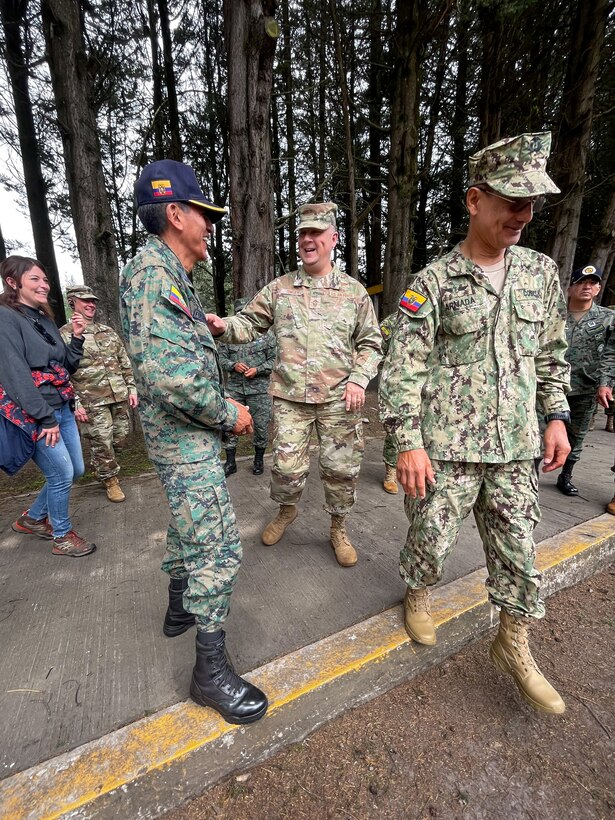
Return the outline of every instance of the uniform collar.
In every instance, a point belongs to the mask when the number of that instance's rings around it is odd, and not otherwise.
[[[192,290],[194,289],[193,284],[187,274],[184,267],[179,259],[172,249],[159,237],[151,234],[148,239],[147,246],[151,249],[163,254],[168,260],[169,264],[169,268],[174,275]]]
[[[334,264],[332,269],[328,274],[316,278],[311,276],[300,266],[295,274],[294,287],[303,287],[314,288],[319,287],[339,290],[341,286],[341,272],[337,264]]]

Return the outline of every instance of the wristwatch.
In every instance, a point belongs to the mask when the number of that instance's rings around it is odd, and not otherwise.
[[[570,423],[570,411],[564,411],[562,412],[558,412],[547,414],[544,418],[545,423],[549,424],[548,423],[555,420],[559,420]]]

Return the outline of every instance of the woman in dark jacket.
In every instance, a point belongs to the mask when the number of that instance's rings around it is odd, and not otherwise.
[[[32,458],[47,479],[34,504],[11,525],[14,531],[33,535],[53,541],[52,554],[73,557],[85,556],[97,548],[74,531],[69,516],[69,498],[73,480],[84,473],[84,465],[77,425],[74,416],[73,390],[68,377],[77,369],[83,350],[83,331],[86,324],[82,316],[73,314],[73,335],[68,346],[64,343],[53,320],[48,302],[49,284],[43,265],[37,260],[19,256],[10,256],[0,264],[0,270],[4,291],[0,296],[0,401],[2,415],[22,427],[33,430],[34,448]]]

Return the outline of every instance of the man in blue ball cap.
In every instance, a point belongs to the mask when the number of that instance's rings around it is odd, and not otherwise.
[[[178,636],[197,623],[196,660],[189,693],[198,704],[216,709],[227,722],[241,724],[257,721],[268,710],[265,693],[235,673],[225,653],[224,625],[242,553],[238,529],[220,458],[222,433],[241,435],[252,432],[252,419],[247,407],[225,396],[217,349],[206,323],[204,310],[192,284],[191,273],[196,263],[207,259],[207,246],[216,224],[228,212],[205,197],[191,167],[173,160],[162,160],[146,165],[135,185],[137,215],[150,235],[144,248],[126,266],[121,274],[120,291],[122,327],[140,398],[139,411],[148,452],[166,492],[172,516],[162,568],[170,576],[169,603],[162,632],[169,637]]]

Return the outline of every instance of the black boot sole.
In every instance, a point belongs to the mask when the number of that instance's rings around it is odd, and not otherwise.
[[[235,465],[233,468],[229,468],[228,471],[225,467],[224,471],[225,477],[228,477],[233,474],[237,473],[237,468]]]
[[[163,634],[167,637],[176,637],[184,633],[194,626],[196,622],[194,617],[190,622],[186,622],[178,625],[174,625],[168,624],[166,619],[163,626]]]
[[[190,693],[191,699],[198,705],[203,707],[210,708],[215,711],[228,723],[238,725],[243,725],[253,723],[261,719],[266,713],[269,705],[266,701],[264,706],[256,712],[243,718],[239,718],[222,710],[219,704],[203,696],[198,689],[197,690],[191,682]]]

